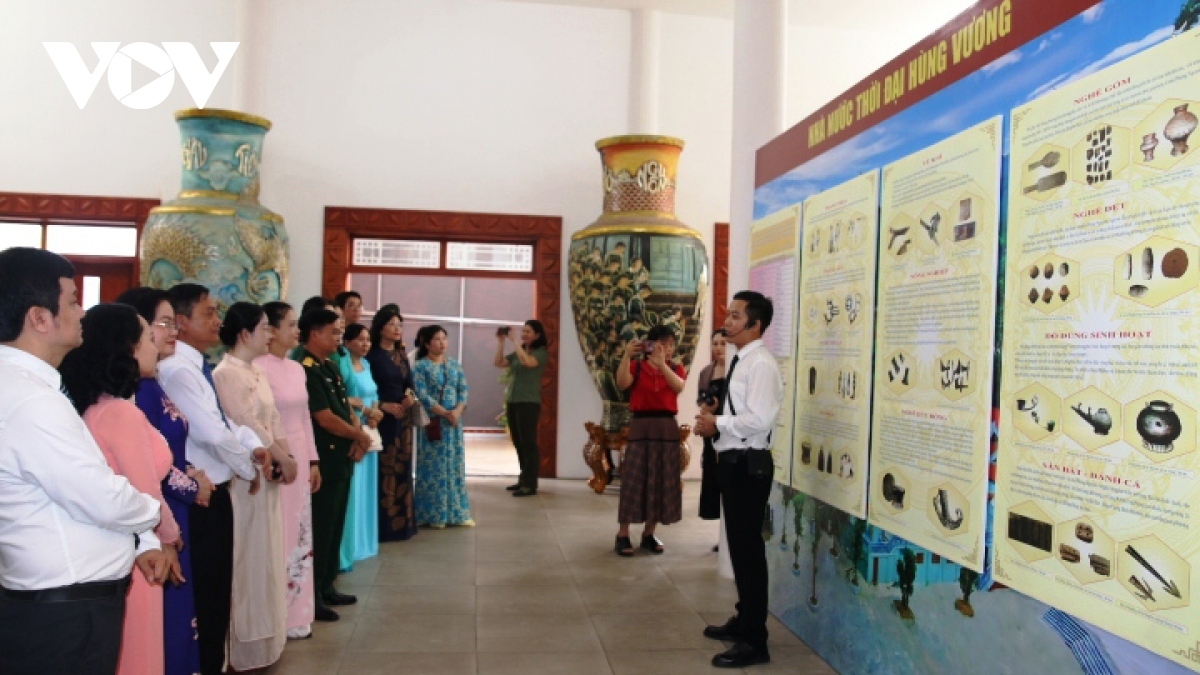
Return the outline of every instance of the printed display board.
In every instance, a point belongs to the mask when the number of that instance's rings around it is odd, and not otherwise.
[[[862,518],[866,513],[867,465],[869,436],[878,221],[879,172],[874,170],[805,200],[803,211],[799,344],[796,361],[796,398],[794,427],[792,486],[829,504]]]
[[[764,344],[777,360],[784,382],[784,399],[772,441],[772,452],[775,463],[775,480],[788,483],[791,466],[791,446],[792,436],[791,413],[795,401],[794,356],[796,336],[796,298],[798,278],[798,247],[800,220],[799,206],[781,210],[752,224],[750,236],[749,288],[761,293],[773,301],[774,312],[771,327],[763,337]]]
[[[1200,458],[1196,409],[1200,402],[1200,228],[1200,137],[1194,136],[1200,104],[1200,34],[1193,31],[1074,82],[1012,111],[1000,442],[997,478],[995,576],[1003,583],[1194,668],[1199,656],[1200,616],[1192,587],[1200,565]]]
[[[1003,119],[998,116],[883,168],[880,257],[869,513],[870,522],[976,571],[983,570],[993,364]]]

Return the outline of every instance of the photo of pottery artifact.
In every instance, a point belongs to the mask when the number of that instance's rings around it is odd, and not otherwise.
[[[1029,293],[1029,299],[1030,303],[1036,303],[1040,295],[1036,289],[1031,289]]]
[[[1142,251],[1142,268],[1143,278],[1147,280],[1151,279],[1153,275],[1154,263],[1154,256],[1152,250],[1148,247]]]
[[[1130,286],[1129,290],[1129,294],[1133,297],[1137,298],[1142,297],[1149,291],[1149,287],[1142,285],[1138,284]]]
[[[976,233],[976,223],[973,221],[969,222],[961,223],[954,227],[954,241],[959,242],[974,238]]]
[[[1151,133],[1144,136],[1143,141],[1139,149],[1143,152],[1144,156],[1143,161],[1150,162],[1154,160],[1155,149],[1159,143],[1156,133]]]
[[[1054,296],[1053,289],[1047,288],[1043,291],[1042,298],[1043,302],[1049,304],[1051,301]]]
[[[902,509],[906,490],[903,486],[897,484],[895,477],[892,473],[888,473],[883,477],[881,486],[883,498],[895,508]]]
[[[1136,419],[1136,428],[1143,441],[1143,447],[1152,452],[1163,454],[1171,452],[1174,448],[1173,442],[1182,434],[1181,421],[1171,404],[1160,400],[1152,400],[1147,403]]]
[[[811,443],[807,442],[802,442],[801,447],[802,449],[801,460],[803,464],[807,465],[811,464]]]
[[[1055,269],[1054,264],[1047,262],[1044,268],[1044,274],[1046,279],[1049,279],[1053,277]]]
[[[937,233],[941,218],[941,213],[935,213],[927,222],[921,219],[920,223],[922,227],[926,232],[931,241],[936,245],[940,245],[937,238]]]
[[[1102,576],[1111,576],[1111,562],[1105,557],[1094,554],[1089,554],[1089,565],[1096,574]]]
[[[1063,171],[1039,178],[1035,184],[1023,188],[1023,193],[1028,194],[1034,192],[1044,192],[1062,187],[1066,182],[1067,176],[1067,172]]]
[[[1081,522],[1076,524],[1075,529],[1075,536],[1081,541],[1088,543],[1092,543],[1094,540],[1094,532],[1092,526],[1086,523]]]
[[[1093,413],[1090,407],[1085,411],[1080,403],[1071,407],[1079,416],[1092,427],[1094,432],[1098,435],[1108,435],[1113,423],[1112,417],[1106,408],[1099,408]],[[1078,527],[1085,527],[1081,525]]]
[[[842,454],[840,457],[839,477],[845,479],[851,479],[854,475],[853,466],[851,457],[847,454]]]
[[[1167,123],[1162,133],[1164,137],[1173,144],[1171,156],[1178,156],[1186,153],[1190,150],[1187,143],[1189,136],[1196,130],[1198,123],[1197,116],[1188,110],[1188,104],[1182,104],[1174,108],[1174,115]]]
[[[1050,151],[1039,160],[1032,163],[1028,166],[1028,170],[1032,171],[1041,168],[1051,168],[1057,165],[1061,156],[1059,152],[1055,151]]]
[[[1069,273],[1069,267],[1068,263],[1064,262],[1059,265],[1059,272],[1060,276],[1067,276]]]
[[[1069,289],[1067,285],[1063,285],[1060,289],[1058,294],[1060,298],[1064,303],[1068,298],[1070,294]]]
[[[1029,399],[1016,399],[1017,411],[1028,413],[1034,424],[1050,432],[1054,431],[1057,425],[1056,420],[1046,420],[1045,424],[1042,421],[1043,412],[1039,410],[1039,400],[1036,395]]]
[[[1010,512],[1008,516],[1008,538],[1049,553],[1052,551],[1052,538],[1053,528],[1051,524],[1043,521]]]
[[[1081,559],[1078,549],[1066,544],[1061,544],[1059,551],[1060,558],[1065,562],[1072,563],[1078,563]]]
[[[1161,264],[1161,270],[1163,275],[1168,278],[1177,279],[1183,276],[1187,271],[1189,264],[1187,253],[1182,248],[1174,248],[1162,257]]]
[[[962,526],[964,515],[960,508],[954,508],[954,513],[952,517],[950,514],[949,497],[948,492],[944,489],[939,489],[937,495],[933,498],[933,503],[935,514],[944,528],[951,530],[955,530]]]
[[[959,205],[959,222],[970,220],[971,215],[972,198],[965,198],[960,200]]]

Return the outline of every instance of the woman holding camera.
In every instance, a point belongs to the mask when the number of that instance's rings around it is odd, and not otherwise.
[[[507,425],[518,456],[520,475],[516,484],[508,487],[515,498],[537,494],[540,458],[537,437],[541,400],[541,379],[548,359],[547,342],[544,328],[540,321],[530,319],[521,328],[519,341],[513,339],[510,328],[504,327],[497,330],[497,348],[494,360],[495,367],[508,369],[510,378],[506,406]],[[513,340],[513,351],[505,356],[504,349],[506,340]]]
[[[654,535],[657,524],[667,525],[682,520],[682,499],[680,435],[675,416],[678,411],[677,396],[684,388],[686,373],[682,366],[670,361],[676,346],[676,339],[672,329],[658,325],[649,331],[646,340],[630,340],[617,370],[617,387],[629,391],[631,419],[628,441],[621,466],[621,487],[618,514],[619,528],[614,549],[622,557],[634,556],[634,548],[629,536],[630,523],[645,523],[640,548],[659,555],[666,549]],[[631,358],[639,352],[644,358],[635,361]]]

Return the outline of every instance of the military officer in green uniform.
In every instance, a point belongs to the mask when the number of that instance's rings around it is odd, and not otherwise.
[[[331,606],[350,605],[358,601],[355,596],[340,593],[333,587],[339,566],[339,551],[343,533],[354,466],[364,455],[372,440],[356,423],[338,367],[330,358],[337,348],[339,316],[329,309],[317,309],[305,313],[298,322],[304,349],[300,362],[306,371],[309,402],[322,479],[321,487],[312,497],[312,511],[316,620],[333,622],[339,618]]]

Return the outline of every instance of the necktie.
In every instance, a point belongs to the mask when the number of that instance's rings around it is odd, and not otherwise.
[[[207,360],[203,360],[202,371],[205,378],[209,384],[213,389],[219,412],[220,412],[223,424],[228,428],[228,422],[220,402],[219,397],[216,396],[214,379],[212,375],[213,369]]]
[[[729,399],[733,373],[739,361],[739,356],[735,355],[732,360],[725,377],[726,384],[724,390],[721,400],[716,412],[718,416],[724,413],[726,403]],[[732,410],[731,402],[730,406]]]

